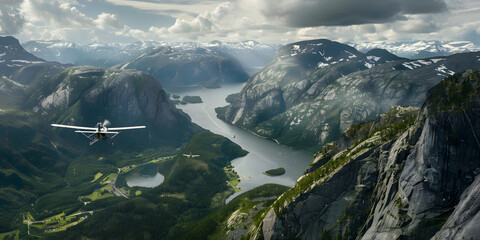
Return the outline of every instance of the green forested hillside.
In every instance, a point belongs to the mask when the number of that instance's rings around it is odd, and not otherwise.
[[[144,238],[179,239],[189,232],[185,227],[201,219],[221,206],[225,200],[235,190],[227,184],[228,178],[223,167],[229,164],[231,160],[246,154],[240,147],[224,137],[206,131],[196,134],[187,146],[174,159],[168,160],[161,165],[161,171],[167,174],[164,183],[153,189],[141,188],[141,195],[119,201],[111,198],[95,201],[93,206],[89,204],[81,208],[81,212],[96,209],[103,209],[96,212],[86,221],[61,233],[49,236],[55,238],[76,239],[80,236],[92,239]],[[192,153],[200,156],[196,158],[190,158],[182,155]]]

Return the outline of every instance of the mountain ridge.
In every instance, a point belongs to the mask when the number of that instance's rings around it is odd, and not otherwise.
[[[480,46],[476,45],[470,41],[436,41],[418,40],[420,41],[396,42],[392,42],[380,41],[360,43],[346,43],[362,51],[367,51],[376,48],[386,49],[391,52],[402,57],[413,59],[419,59],[431,57],[446,56],[458,53],[480,51]]]
[[[480,66],[480,52],[457,54],[447,57],[412,60],[398,58],[394,61],[375,62],[377,56],[367,56],[366,54],[347,51],[352,47],[336,43],[332,55],[318,53],[322,48],[326,40],[317,40],[290,44],[279,50],[279,55],[260,72],[251,77],[241,92],[229,106],[217,109],[218,116],[225,121],[248,129],[262,136],[277,140],[281,143],[293,147],[313,150],[319,150],[319,146],[336,139],[351,125],[370,120],[387,111],[394,105],[406,105],[419,106],[424,102],[426,91],[437,83],[456,72]],[[317,47],[312,44],[322,44]]]

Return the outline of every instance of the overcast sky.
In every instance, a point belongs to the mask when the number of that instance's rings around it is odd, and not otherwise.
[[[233,0],[229,1],[213,0],[0,0],[0,35],[12,35],[24,42],[30,40],[64,40],[81,43],[98,42],[132,42],[140,40],[171,41],[209,41],[213,40],[230,41],[253,40],[268,43],[285,43],[309,39],[326,38],[343,42],[431,40],[468,40],[480,45],[480,0]]]

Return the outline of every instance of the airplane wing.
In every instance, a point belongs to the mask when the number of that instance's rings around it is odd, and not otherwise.
[[[69,128],[73,129],[88,130],[94,131],[98,130],[96,128],[88,127],[75,126],[69,125],[53,124],[50,125],[53,127]]]
[[[192,155],[192,157],[199,157],[201,155]]]
[[[191,155],[185,154],[182,155],[188,157]]]
[[[145,126],[133,126],[129,127],[122,127],[112,128],[108,128],[108,130],[123,130],[138,129],[142,129],[147,127]]]

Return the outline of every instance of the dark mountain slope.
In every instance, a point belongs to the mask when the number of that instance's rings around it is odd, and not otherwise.
[[[392,61],[403,60],[407,60],[409,59],[399,57],[391,53],[384,49],[374,49],[370,50],[366,53],[367,57],[367,59],[374,62],[378,64]]]
[[[67,144],[60,146],[54,145],[54,142],[59,142],[60,138],[48,126],[48,122],[43,120],[34,114],[17,111],[6,110],[0,112],[0,210],[3,214],[0,218],[0,232],[8,231],[12,225],[11,221],[17,215],[16,211],[35,202],[38,196],[57,190],[65,185],[63,178],[68,165],[72,160],[66,155],[71,155],[76,152]]]
[[[21,67],[30,64],[36,64],[45,62],[45,60],[39,58],[29,53],[22,47],[17,39],[8,35],[7,37],[0,37],[0,76],[9,76]]]

